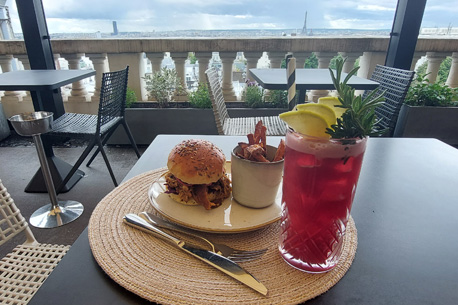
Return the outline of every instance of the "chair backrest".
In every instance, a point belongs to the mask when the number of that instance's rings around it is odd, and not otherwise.
[[[377,65],[370,79],[376,81],[380,84],[379,88],[380,92],[385,91],[384,98],[385,96],[385,101],[383,105],[376,108],[376,112],[377,118],[380,120],[379,125],[379,129],[388,129],[388,132],[383,136],[392,136],[396,125],[400,110],[415,73],[414,71],[405,70],[379,65]],[[364,95],[369,94],[366,91]]]
[[[229,118],[223,94],[221,83],[219,79],[218,74],[215,68],[210,68],[205,71],[206,75],[209,88],[209,91],[212,103],[215,120],[219,134],[222,135],[224,134],[223,128],[225,120]]]
[[[97,132],[100,132],[101,127],[106,124],[107,124],[115,118],[124,116],[125,110],[129,65],[124,70],[103,73],[100,94],[100,98],[98,114]]]
[[[31,231],[25,218],[21,214],[7,190],[2,183],[0,179],[0,246],[20,233],[25,230],[27,242],[36,242],[36,241]]]

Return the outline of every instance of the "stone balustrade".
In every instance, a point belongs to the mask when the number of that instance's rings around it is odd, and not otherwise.
[[[185,61],[189,52],[194,52],[199,64],[198,79],[205,79],[205,73],[214,52],[218,52],[222,65],[222,78],[223,92],[227,101],[233,101],[237,98],[234,91],[232,80],[233,64],[238,52],[244,52],[247,69],[255,68],[263,54],[267,55],[271,68],[279,68],[286,54],[291,51],[296,58],[297,67],[303,66],[305,61],[313,52],[317,57],[320,68],[327,68],[332,58],[338,54],[348,58],[344,70],[348,72],[359,57],[360,68],[357,76],[369,78],[377,64],[384,64],[389,38],[369,37],[277,37],[273,38],[202,38],[122,39],[51,40],[56,62],[60,57],[66,60],[70,69],[78,69],[80,59],[84,56],[90,59],[96,72],[94,91],[89,93],[81,81],[73,83],[70,90],[62,90],[66,111],[85,113],[97,113],[102,73],[123,69],[126,65],[130,66],[129,85],[136,93],[138,100],[149,101],[143,78],[146,72],[147,59],[151,62],[152,71],[158,71],[167,51],[173,60],[178,74],[185,84]],[[458,87],[458,39],[447,37],[439,38],[420,38],[417,43],[415,55],[411,65],[412,70],[420,57],[425,56],[428,61],[428,78],[432,81],[436,80],[440,64],[447,56],[452,56],[452,66],[446,83],[452,87]],[[0,41],[0,67],[3,72],[12,71],[13,61],[17,61],[19,68],[30,69],[24,42],[17,40]],[[25,111],[33,111],[33,106],[28,92],[17,92],[5,91],[1,99],[6,116]],[[327,90],[314,90],[310,93],[314,98],[328,94]],[[248,70],[246,77],[251,78]]]

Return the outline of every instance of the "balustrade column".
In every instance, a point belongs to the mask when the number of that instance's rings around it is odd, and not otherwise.
[[[91,98],[91,102],[95,105],[93,106],[98,106],[100,101],[100,93],[103,75],[103,73],[105,73],[109,71],[109,70],[107,62],[107,53],[91,53],[85,55],[91,60],[93,65],[96,72],[95,79],[94,93]]]
[[[244,52],[244,57],[245,57],[247,61],[246,70],[246,75],[245,79],[248,80],[252,81],[254,80],[252,75],[250,71],[248,70],[253,69],[255,69],[259,60],[263,53],[261,51],[259,52]]]
[[[311,56],[312,52],[293,52],[293,55],[296,59],[296,68],[304,68],[306,60]]]
[[[177,73],[177,75],[180,79],[181,84],[183,88],[183,89],[187,90],[186,80],[185,65],[186,60],[188,57],[188,52],[171,52],[170,55],[172,58],[175,64],[175,68]],[[188,100],[186,95],[180,96],[182,95],[175,95],[175,100],[178,101],[184,101]]]
[[[70,94],[68,98],[68,102],[89,102],[90,98],[84,84],[83,79],[72,83],[72,88]],[[80,70],[80,61],[84,54],[85,53],[74,53],[72,54],[62,54],[64,58],[68,61],[69,68],[73,70]]]
[[[29,56],[25,54],[23,55],[17,55],[16,57],[22,64],[24,70],[29,70],[31,69],[30,62],[28,57]],[[22,102],[25,103],[32,103],[32,99],[29,91],[21,91],[20,93],[22,96]]]
[[[415,68],[418,61],[422,56],[426,55],[426,53],[424,52],[414,52],[414,53],[411,65],[410,70],[415,71]]]
[[[206,83],[206,78],[205,71],[208,69],[210,60],[212,57],[212,52],[195,52],[195,55],[198,61],[199,67],[199,82],[202,83]]]
[[[237,54],[236,52],[219,52],[220,57],[222,62],[223,73],[222,78],[222,87],[223,95],[226,101],[237,101],[237,96],[236,96],[232,82],[233,78],[232,74],[233,70],[233,64]]]
[[[454,88],[458,87],[458,54],[457,52],[453,52],[452,55],[452,59],[450,71],[447,79],[446,84],[451,87]]]
[[[4,91],[4,96],[1,98],[2,102],[15,103],[20,102],[23,100],[24,92],[22,91]],[[4,73],[13,71],[12,64],[13,58],[14,60],[13,55],[0,55],[0,65],[3,72]]]
[[[436,83],[440,66],[440,65],[447,55],[445,53],[433,52],[427,52],[426,55],[428,62],[427,70],[426,72],[427,76],[426,77],[430,82],[431,83]]]
[[[363,52],[339,52],[339,53],[345,60],[345,62],[343,68],[343,72],[348,73],[354,68],[356,60],[361,56],[363,55]]]
[[[335,57],[337,54],[337,52],[316,52],[315,54],[318,60],[318,68],[321,69],[325,69],[329,68],[329,66],[331,59]],[[329,90],[312,90],[310,94],[311,101],[316,102],[317,102],[320,97],[324,97],[329,95]],[[300,104],[304,101],[299,101]]]
[[[360,68],[358,71],[357,76],[364,78],[370,78],[374,71],[377,64],[384,65],[384,64],[386,57],[386,52],[363,52],[363,56],[360,59]]]
[[[283,60],[284,59],[285,59],[286,52],[267,52],[270,62],[270,68],[281,68],[281,64]]]
[[[146,57],[150,60],[152,68],[152,73],[160,71],[163,59],[164,59],[164,52],[146,52]]]

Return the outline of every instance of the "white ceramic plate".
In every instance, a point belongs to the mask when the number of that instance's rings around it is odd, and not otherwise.
[[[165,178],[161,177],[151,185],[148,192],[148,196],[154,208],[162,215],[169,220],[186,227],[205,232],[228,233],[237,233],[250,231],[258,229],[274,222],[280,219],[281,209],[281,186],[279,189],[275,203],[268,207],[260,209],[249,208],[241,205],[234,200],[231,196],[223,201],[222,205],[212,210],[207,210],[202,206],[188,206],[178,203],[170,198],[165,192]],[[229,176],[231,171],[229,160],[226,164],[226,170]]]

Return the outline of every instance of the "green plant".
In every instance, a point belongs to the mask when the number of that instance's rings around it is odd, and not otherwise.
[[[346,84],[351,76],[355,75],[360,67],[355,68],[350,71],[345,79],[341,81],[343,67],[345,60],[336,59],[336,76],[331,68],[329,70],[335,87],[342,105],[336,106],[346,109],[341,118],[337,118],[337,123],[328,128],[326,132],[333,138],[341,139],[346,138],[350,139],[357,138],[362,138],[366,136],[375,136],[383,134],[386,130],[380,131],[376,128],[377,119],[375,113],[375,108],[381,105],[384,101],[383,92],[379,94],[377,89],[374,90],[364,98],[355,95],[355,90]]]
[[[432,83],[426,78],[427,74],[417,74],[416,79],[412,83],[407,93],[404,103],[413,106],[437,106],[441,107],[454,106],[458,106],[458,88],[451,88],[447,85],[441,82]]]
[[[269,94],[266,95],[265,100],[266,104],[265,102],[267,108],[287,108],[288,106],[288,95],[286,90],[271,90],[270,89]]]
[[[191,107],[196,108],[212,108],[212,104],[207,84],[205,83],[199,83],[197,90],[194,92],[189,92],[188,97]]]
[[[243,94],[243,98],[247,107],[252,108],[260,108],[264,107],[265,102],[264,101],[264,90],[263,88],[258,86],[255,82],[251,82],[247,81],[247,86]]]
[[[132,107],[132,105],[138,101],[134,90],[128,87],[126,91],[126,108],[128,108]]]
[[[163,108],[168,107],[170,102],[174,101],[174,95],[177,94],[181,95],[186,93],[183,87],[175,69],[168,69],[165,67],[158,71],[153,73],[152,76],[148,75],[149,76],[144,77],[148,94],[150,98],[154,98],[158,103],[159,107]]]

